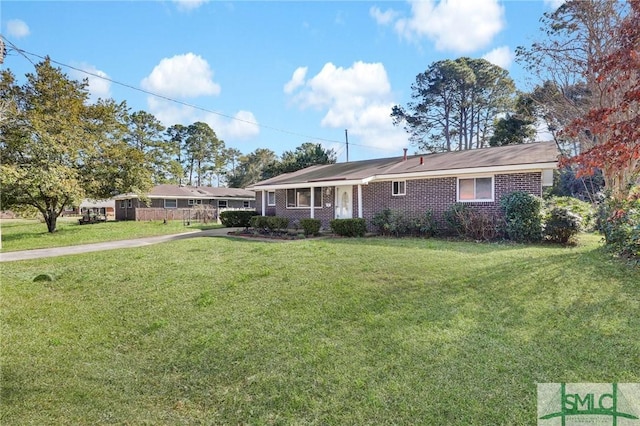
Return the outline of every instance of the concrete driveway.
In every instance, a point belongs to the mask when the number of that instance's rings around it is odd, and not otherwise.
[[[184,233],[141,238],[88,244],[72,246],[38,249],[0,253],[0,262],[4,262],[24,260],[61,256],[99,251],[145,246],[164,242],[190,238],[207,237],[218,237],[227,236],[228,232],[244,228],[219,228],[209,230],[199,231],[195,231]]]

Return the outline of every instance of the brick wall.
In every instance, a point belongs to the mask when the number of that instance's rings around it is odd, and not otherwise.
[[[406,181],[406,195],[400,196],[392,196],[392,181],[375,182],[362,186],[363,216],[369,224],[374,215],[387,208],[404,211],[411,215],[420,215],[428,210],[432,210],[436,219],[441,220],[444,212],[457,201],[457,177],[446,177],[444,178],[416,179]],[[537,196],[542,196],[541,176],[539,172],[494,175],[494,202],[473,202],[468,204],[479,210],[487,213],[500,214],[500,199],[505,195],[514,191],[524,191]],[[286,190],[276,190],[276,206],[267,209],[267,215],[272,214],[287,217],[292,221],[310,217],[308,208],[300,209],[286,209]],[[321,220],[323,228],[328,229],[329,223],[334,217],[335,192],[333,187],[323,188],[322,208],[315,208],[315,218]],[[353,216],[358,217],[358,205],[357,186],[353,185]],[[261,195],[258,191],[256,199],[257,211],[261,212]],[[327,202],[332,205],[327,208]]]

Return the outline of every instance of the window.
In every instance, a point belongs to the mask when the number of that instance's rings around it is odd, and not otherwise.
[[[188,205],[200,205],[202,204],[202,200],[200,199],[189,199],[188,201]]]
[[[286,193],[287,201],[287,208],[298,208],[311,207],[311,188],[299,188],[295,189],[287,189]],[[322,208],[322,192],[321,188],[317,187],[313,188],[314,194],[314,208]]]
[[[392,184],[392,195],[396,196],[401,195],[405,195],[406,193],[406,182],[404,181],[393,181]]]
[[[245,208],[249,208],[250,206],[250,202],[248,201],[243,201],[243,207]]]
[[[227,200],[218,200],[218,208],[227,208]]]
[[[127,206],[128,208],[132,208],[132,199],[128,199],[130,200],[127,200]]]
[[[126,200],[121,200],[120,204],[120,208],[124,209],[126,206]]]
[[[177,208],[177,200],[175,199],[165,199],[164,202],[164,208]]]
[[[483,177],[481,178],[472,178],[458,179],[458,201],[493,201],[493,177]]]
[[[275,206],[276,204],[275,191],[268,191],[267,194],[267,205],[270,206]]]

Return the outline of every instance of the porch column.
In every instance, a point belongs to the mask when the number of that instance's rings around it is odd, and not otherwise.
[[[358,207],[358,218],[363,218],[363,210],[362,199],[363,201],[362,192],[362,185],[359,184],[357,187]]]
[[[266,201],[267,197],[266,196],[267,192],[266,190],[262,190],[261,193],[261,214],[262,216],[266,216]]]
[[[311,187],[310,190],[311,194],[310,201],[310,218],[313,219],[314,217],[314,210],[315,200],[314,193],[315,195],[314,187]]]

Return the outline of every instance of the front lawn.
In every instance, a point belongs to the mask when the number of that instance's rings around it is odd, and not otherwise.
[[[450,242],[435,240],[369,238],[306,240],[278,243],[219,238],[189,239],[134,249],[2,264],[1,302],[2,424],[382,424],[487,425],[536,423],[536,382],[640,382],[640,272],[601,254],[597,236],[584,235],[576,248]],[[32,282],[36,274],[53,275],[55,281]]]
[[[195,223],[185,227],[182,221],[170,221],[165,224],[161,221],[132,221],[106,222],[93,224],[79,225],[77,218],[60,218],[57,223],[57,231],[52,234],[47,232],[46,225],[37,220],[2,220],[1,228],[2,248],[3,252],[75,245],[136,238],[179,233],[220,227],[222,226],[214,223],[205,224]]]

